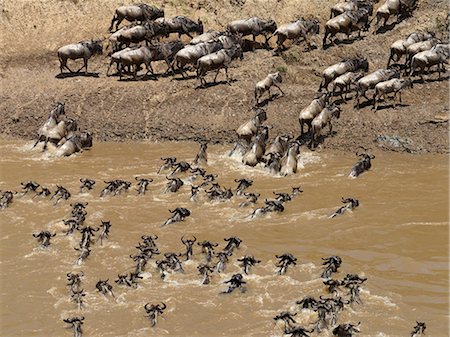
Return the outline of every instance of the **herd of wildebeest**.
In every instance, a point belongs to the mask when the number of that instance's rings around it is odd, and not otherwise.
[[[254,94],[254,116],[237,129],[237,140],[229,155],[240,154],[245,165],[253,166],[261,164],[273,174],[285,176],[296,173],[300,148],[309,138],[309,147],[314,148],[322,141],[321,130],[328,125],[330,135],[332,131],[331,119],[340,117],[342,103],[348,100],[354,90],[355,107],[360,108],[363,97],[377,109],[380,99],[390,94],[398,95],[401,103],[401,91],[413,85],[412,76],[418,75],[422,78],[425,71],[436,65],[440,77],[449,59],[449,41],[440,41],[432,31],[415,31],[392,44],[387,68],[369,72],[369,60],[359,55],[346,59],[325,69],[316,97],[299,113],[300,135],[296,140],[286,135],[278,135],[268,147],[269,127],[265,126],[267,103],[284,93],[281,87],[283,75],[279,72],[271,73],[264,79],[256,83]],[[157,76],[150,62],[165,61],[167,65],[166,75],[180,75],[184,78],[194,68],[201,88],[209,87],[205,77],[208,72],[215,72],[214,83],[221,69],[225,70],[229,85],[228,68],[232,61],[257,48],[269,48],[270,37],[277,36],[275,54],[283,53],[287,39],[297,43],[304,40],[308,49],[318,48],[312,40],[320,33],[320,21],[316,18],[301,19],[279,26],[272,20],[266,20],[255,17],[230,22],[224,32],[210,30],[204,33],[202,20],[195,21],[183,16],[165,18],[163,10],[144,4],[134,4],[117,8],[109,28],[112,33],[108,40],[111,59],[107,76],[114,65],[120,77],[131,75],[136,80],[143,65],[150,76]],[[314,310],[318,318],[311,329],[300,326],[295,320],[296,313],[282,311],[273,319],[284,322],[283,333],[298,337],[328,329],[337,337],[350,337],[359,332],[360,324],[348,323],[338,324],[338,315],[346,305],[361,305],[360,287],[367,279],[356,274],[349,274],[341,280],[331,278],[343,262],[339,256],[323,258],[324,269],[321,276],[329,296],[316,299],[308,296],[296,302],[300,310]],[[249,179],[238,179],[236,189],[222,187],[216,180],[217,176],[206,172],[207,158],[207,144],[201,141],[199,153],[191,164],[173,157],[161,158],[164,162],[157,174],[168,171],[164,193],[176,193],[184,185],[191,185],[190,201],[226,201],[234,197],[245,198],[238,206],[242,208],[257,205],[259,194],[245,191],[254,182]],[[385,0],[373,15],[374,0],[347,0],[334,6],[324,28],[323,48],[329,47],[338,33],[346,34],[349,40],[352,34],[367,31],[375,19],[374,33],[382,31],[392,17],[399,21],[412,15],[416,5],[416,0]],[[180,240],[187,249],[183,253],[166,252],[163,259],[155,259],[155,266],[163,281],[167,273],[184,272],[182,260],[192,260],[195,244],[199,245],[205,260],[197,266],[203,285],[210,284],[212,273],[222,273],[231,257],[242,241],[236,236],[225,238],[226,245],[220,253],[214,251],[218,244],[210,241],[197,242],[197,237],[184,235]],[[92,146],[92,134],[79,131],[75,120],[65,117],[65,103],[58,103],[39,132],[35,146],[43,140],[45,150],[49,141],[57,146],[57,156],[67,156]],[[67,228],[65,235],[81,234],[76,262],[79,266],[89,257],[93,243],[107,241],[112,223],[103,220],[98,228],[85,225],[87,202],[72,203],[71,216],[62,221]],[[138,287],[149,260],[161,254],[156,244],[157,236],[144,234],[135,254],[129,257],[136,263],[132,273],[118,275],[117,285],[133,288]],[[83,67],[87,73],[89,57],[103,52],[102,40],[91,40],[65,46],[58,50],[61,74],[65,69],[72,71],[67,64],[68,59],[84,59]],[[301,193],[300,187],[293,187],[291,192],[274,192],[275,198],[265,200],[263,206],[255,208],[248,218],[254,218],[271,212],[282,213],[286,204]],[[57,186],[55,193],[33,181],[22,182],[23,194],[34,193],[33,198],[49,198],[55,200],[55,205],[72,197],[64,186]],[[228,294],[239,288],[244,293],[246,282],[243,276],[250,273],[253,266],[261,262],[250,254],[237,259],[242,271],[225,282],[229,287],[221,293]],[[85,293],[81,280],[84,274],[70,272],[67,276],[71,299],[77,304],[79,310],[83,310]],[[101,198],[113,197],[132,189],[132,182],[119,179],[107,181],[100,194]],[[371,168],[372,154],[363,148],[356,153],[359,159],[348,175],[355,178]],[[168,305],[164,303],[147,303],[143,308],[153,327]],[[295,265],[297,260],[291,253],[277,255],[277,275],[284,275],[290,265]],[[177,206],[162,226],[186,220],[191,214],[187,208]],[[337,209],[329,218],[336,217],[359,206],[359,200],[352,198],[342,198],[343,206]],[[73,328],[75,337],[81,337],[84,317],[73,316],[63,320]],[[47,248],[56,233],[45,230],[32,235],[38,239],[42,248]],[[96,288],[104,296],[114,296],[109,279],[97,281]],[[153,179],[136,177],[136,192],[143,196]],[[1,196],[0,209],[10,206],[17,191],[3,191]],[[96,183],[93,179],[80,179],[80,195],[90,192]],[[426,326],[424,322],[417,322],[410,336],[417,337],[424,333]],[[179,40],[160,42],[160,39],[169,37],[171,33],[178,33]],[[180,40],[182,33],[190,37],[190,43],[186,45]],[[275,86],[281,94],[273,96],[269,90]],[[265,43],[258,43],[255,38],[264,35]],[[118,28],[124,19],[131,24]],[[372,99],[367,96],[370,89],[374,92]],[[253,41],[245,40],[248,35],[253,35]],[[97,240],[92,240],[99,230]],[[267,91],[269,97],[262,100]],[[404,64],[399,63],[404,56]]]

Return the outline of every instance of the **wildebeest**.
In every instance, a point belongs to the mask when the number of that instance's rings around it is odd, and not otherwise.
[[[113,292],[112,290],[112,286],[108,283],[109,279],[105,279],[107,280],[100,280],[96,283],[96,287],[99,292],[106,296],[107,295],[109,294],[110,295],[113,297],[115,297]]]
[[[308,330],[305,328],[301,326],[293,326],[295,327],[291,327],[285,328],[284,333],[285,334],[290,334],[291,337],[310,337],[309,333],[313,332],[314,330],[315,329]]]
[[[177,52],[171,65],[173,70],[175,68],[179,69],[184,79],[185,76],[185,71],[183,68],[188,64],[196,64],[198,60],[203,56],[216,52],[222,49],[223,47],[222,43],[214,41],[210,41],[212,42],[201,43],[194,45],[185,46],[184,48]]]
[[[276,255],[276,257],[279,261],[276,262],[276,266],[280,269],[277,272],[278,275],[284,275],[287,271],[289,265],[296,265],[297,263],[297,259],[293,255],[289,253],[287,253],[280,255]]]
[[[235,289],[240,288],[242,293],[246,291],[246,289],[241,286],[247,283],[244,281],[243,280],[243,275],[239,273],[238,274],[234,274],[230,279],[230,280],[224,282],[226,285],[228,282],[229,286],[228,289],[222,292],[223,294],[227,294],[233,292]]]
[[[410,77],[418,70],[419,75],[423,81],[423,73],[425,69],[429,69],[437,64],[438,76],[439,80],[441,76],[441,72],[445,72],[444,63],[448,64],[450,53],[450,45],[446,44],[438,44],[430,50],[424,51],[417,54],[412,58],[411,64]]]
[[[304,132],[304,124],[308,125],[308,132],[312,131],[311,130],[311,124],[315,117],[325,108],[328,103],[330,97],[330,93],[323,93],[312,101],[308,106],[302,109],[299,115],[299,119],[301,136],[303,136]]]
[[[258,263],[261,263],[261,260],[258,260],[251,256],[246,255],[240,259],[237,259],[238,262],[240,262],[240,266],[245,274],[248,274],[253,266]]]
[[[167,170],[171,168],[175,165],[176,161],[176,157],[166,157],[160,159],[164,161],[164,162],[158,170],[157,172],[158,174],[162,171]]]
[[[250,144],[252,137],[256,135],[263,122],[267,120],[267,115],[265,109],[256,109],[255,116],[249,120],[245,122],[237,128],[236,132],[238,136],[238,141],[230,152],[230,156],[232,155],[238,146],[240,141],[244,141],[245,142],[243,151],[247,149],[245,148]]]
[[[342,101],[344,101],[348,99],[348,93],[352,91],[352,86],[353,84],[356,88],[356,83],[360,78],[364,76],[362,73],[358,72],[348,72],[336,78],[332,83],[332,95],[334,96],[338,94],[339,94]]]
[[[395,110],[396,104],[396,98],[398,93],[400,103],[402,102],[401,97],[401,93],[404,88],[408,87],[413,88],[413,81],[409,78],[405,78],[399,79],[395,78],[390,80],[378,83],[375,87],[375,92],[373,98],[373,109],[376,110],[378,109],[378,101],[386,95],[390,93],[394,93],[393,102],[393,106]]]
[[[272,35],[277,36],[277,50],[281,50],[286,47],[282,44],[288,39],[297,41],[301,38],[303,38],[309,46],[308,35],[313,34],[319,34],[320,28],[319,20],[316,18],[307,19],[301,18],[301,19],[285,24],[281,25]]]
[[[1,191],[0,204],[0,209],[4,209],[10,206],[11,202],[12,204],[14,194],[18,193],[17,192],[7,191]]]
[[[91,133],[87,132],[77,132],[67,139],[56,152],[56,155],[61,157],[64,156],[69,156],[73,154],[92,147],[93,143],[93,138]]]
[[[153,305],[155,304],[152,304],[148,303],[144,305],[144,308],[149,319],[152,327],[156,325],[158,316],[163,314],[163,313],[166,308],[167,307],[165,303]]]
[[[334,336],[339,337],[352,337],[355,333],[359,333],[360,332],[359,328],[360,322],[357,324],[352,324],[348,323],[344,324],[341,324],[334,328],[332,332]]]
[[[82,58],[84,63],[82,67],[75,72],[80,72],[84,67],[86,75],[88,71],[88,61],[93,55],[98,54],[102,54],[103,51],[102,42],[101,40],[92,40],[90,41],[82,41],[76,44],[72,44],[64,46],[58,49],[57,54],[59,59],[60,65],[60,72],[63,73],[64,67],[72,73],[74,72],[67,66],[67,60],[70,59],[74,60]]]
[[[184,185],[183,181],[179,178],[172,178],[166,177],[167,181],[168,180],[164,193],[168,192],[172,192],[173,193],[177,192],[179,188],[180,188]]]
[[[265,205],[254,210],[253,212],[250,216],[250,218],[254,218],[261,215],[272,212],[283,212],[284,208],[283,203],[277,200],[269,200],[265,199]]]
[[[369,24],[375,19],[376,19],[374,34],[379,28],[379,24],[381,20],[385,20],[384,21],[381,27],[386,26],[387,22],[391,16],[396,15],[398,23],[400,17],[409,16],[416,5],[416,0],[386,0],[377,10],[375,15],[372,19]]]
[[[342,259],[338,256],[334,256],[336,255],[326,258],[322,258],[323,262],[322,265],[324,266],[324,270],[321,275],[321,277],[327,279],[331,277],[331,274],[337,272],[338,269],[342,263]]]
[[[196,243],[198,244],[197,245],[201,246],[202,250],[203,255],[204,254],[206,262],[211,262],[213,253],[214,253],[214,247],[218,247],[218,243],[213,243],[209,241],[205,240],[201,242]]]
[[[355,178],[361,174],[365,171],[369,170],[371,167],[371,160],[375,158],[375,156],[368,153],[367,154],[367,149],[360,147],[366,152],[361,153],[357,150],[356,154],[359,158],[359,160],[352,168],[349,174],[349,177],[354,178]]]
[[[389,80],[395,77],[399,76],[398,70],[390,68],[392,69],[380,69],[365,76],[359,79],[357,83],[357,91],[355,101],[355,107],[360,108],[360,97],[362,96],[369,100],[366,94],[368,90],[374,88],[378,83]]]
[[[355,208],[359,206],[359,200],[351,198],[345,198],[345,200],[342,196],[342,203],[346,204],[337,209],[334,213],[329,216],[329,218],[333,218],[340,215],[344,214],[347,210],[352,210]]]
[[[139,21],[141,22],[150,20],[154,20],[161,17],[164,17],[164,9],[158,9],[157,7],[148,5],[143,3],[134,4],[125,6],[121,6],[116,9],[113,18],[111,22],[111,26],[109,27],[109,31],[113,31],[114,23],[116,23],[116,31],[121,22],[125,19],[130,22]]]
[[[203,34],[203,24],[201,19],[198,19],[197,22],[194,21],[185,16],[178,16],[171,18],[160,18],[155,21],[160,24],[162,24],[165,29],[166,38],[171,33],[178,33],[178,36],[180,39],[182,34],[188,35],[192,39],[193,37],[191,33]]]
[[[83,189],[92,190],[93,186],[95,185],[95,181],[91,179],[87,178],[86,179],[80,178],[80,193],[83,193]]]
[[[209,42],[215,39],[224,34],[225,33],[213,30],[207,30],[209,31],[205,32],[204,33],[193,38],[192,39],[189,43],[191,45],[195,45],[201,43]]]
[[[263,157],[265,152],[266,143],[267,137],[268,139],[267,131],[265,133],[264,131],[257,134],[252,143],[249,149],[242,158],[242,162],[244,165],[253,166],[257,165]],[[267,128],[262,129],[267,130]]]
[[[214,270],[214,268],[207,264],[203,263],[198,266],[197,267],[198,270],[200,274],[203,277],[201,283],[202,285],[206,285],[210,283],[210,275]]]
[[[391,44],[390,51],[390,55],[388,60],[387,67],[389,67],[391,61],[398,62],[402,56],[406,54],[406,49],[411,45],[417,42],[424,41],[434,37],[434,33],[424,32],[414,32],[409,34],[406,39],[401,39],[397,40]]]
[[[341,110],[340,106],[335,106],[325,107],[314,119],[311,124],[311,138],[310,147],[313,148],[318,145],[318,139],[320,135],[322,129],[328,124],[329,130],[329,135],[332,135],[332,125],[331,121],[334,116],[338,120],[340,117]]]
[[[148,45],[152,43],[155,38],[157,39],[165,34],[166,34],[166,27],[158,22],[151,21],[145,23],[141,25],[132,25],[126,29],[120,30],[120,35],[118,31],[115,39],[117,40],[116,47],[115,51],[116,51],[124,46],[129,47],[133,43],[139,43],[143,41]]]
[[[169,224],[177,222],[182,221],[191,214],[189,210],[185,208],[181,207],[178,207],[174,210],[169,210],[170,213],[172,213],[172,216],[164,222],[164,223],[162,226],[170,225]]]
[[[293,174],[297,172],[298,157],[300,153],[300,143],[296,141],[290,143],[287,151],[281,159],[280,162],[280,175],[285,176]]]
[[[184,234],[181,239],[181,242],[185,245],[186,249],[186,251],[184,254],[186,258],[186,261],[191,259],[191,258],[193,254],[193,246],[197,239],[194,235],[193,238],[194,239],[185,238]]]
[[[369,15],[372,15],[373,11],[373,3],[379,0],[345,0],[342,2],[340,2],[335,5],[331,8],[330,19],[347,11],[353,11],[363,7],[367,8],[369,12]]]
[[[33,147],[34,148],[39,142],[44,141],[44,151],[47,147],[47,144],[49,141],[56,144],[58,142],[66,135],[67,131],[67,125],[65,121],[60,119],[65,113],[65,104],[61,102],[58,102],[55,108],[51,111],[47,120],[38,130],[38,138]]]
[[[253,42],[257,41],[256,40],[256,36],[263,35],[265,38],[265,44],[267,44],[269,38],[269,34],[275,32],[277,28],[276,22],[273,20],[266,20],[256,17],[251,18],[242,20],[237,20],[230,22],[227,26],[227,31],[233,33],[237,33],[242,34],[242,36],[253,35]]]
[[[195,157],[193,162],[192,165],[197,166],[202,166],[206,165],[208,160],[207,157],[207,142],[202,142],[201,141],[199,150]]]
[[[227,83],[229,84],[230,81],[228,75],[228,68],[232,61],[233,60],[239,57],[242,60],[243,56],[242,48],[238,45],[228,49],[222,49],[216,52],[203,56],[197,60],[196,66],[197,70],[197,77],[200,81],[202,86],[205,86],[206,84],[205,76],[207,72],[215,70],[216,72],[213,82],[215,83],[218,75],[221,69],[225,69]]]
[[[126,48],[113,53],[110,57],[110,63],[107,70],[106,75],[106,76],[110,76],[109,71],[113,64],[116,64],[117,70],[119,72],[120,72],[119,68],[120,64],[120,56],[123,54],[125,54],[130,51],[139,48],[137,47],[128,47]]]
[[[293,314],[287,311],[283,311],[275,316],[273,319],[276,321],[280,320],[284,322],[285,326],[284,327],[285,331],[286,329],[294,327],[296,322],[294,318],[293,317],[297,315],[297,313]]]
[[[411,333],[411,337],[419,337],[425,334],[426,326],[425,322],[420,322],[416,321],[416,325]]]
[[[71,193],[64,187],[59,185],[55,185],[57,186],[57,190],[54,193],[50,199],[51,199],[55,198],[56,200],[54,205],[56,205],[62,200],[67,200],[71,197]]]
[[[325,48],[327,41],[328,36],[333,37],[338,33],[342,33],[346,34],[348,39],[353,31],[358,31],[359,36],[362,29],[367,29],[369,21],[369,12],[367,8],[363,7],[353,11],[347,11],[329,20],[325,25],[325,30],[323,40],[323,48]]]
[[[428,50],[430,50],[435,46],[441,42],[439,39],[435,38],[430,38],[424,41],[420,41],[412,44],[406,48],[406,62],[405,60],[406,71],[410,67],[412,58],[415,55],[421,52]]]
[[[37,234],[33,234],[33,237],[37,238],[39,243],[42,248],[47,248],[50,244],[50,238],[56,236],[56,233],[52,233],[49,231],[42,231]]]
[[[260,195],[259,193],[246,193],[242,194],[247,198],[247,200],[239,204],[239,207],[247,207],[255,204],[257,201]]]
[[[338,77],[348,72],[353,72],[361,70],[367,73],[369,66],[367,58],[361,57],[355,57],[348,59],[344,59],[340,62],[329,67],[324,70],[322,74],[322,80],[319,87],[320,92],[324,87],[328,92],[328,87],[331,82]]]
[[[84,316],[82,317],[72,317],[64,319],[62,320],[66,323],[71,324],[71,328],[73,329],[73,337],[82,337],[82,326],[84,323]]]
[[[280,90],[282,96],[284,93],[280,87],[279,88],[278,84],[282,83],[282,77],[280,73],[278,72],[274,72],[276,73],[269,73],[266,78],[256,83],[254,92],[256,103],[257,104],[259,104],[259,100],[265,91],[268,91],[269,96],[269,100],[271,97],[270,89],[273,85],[274,86]]]

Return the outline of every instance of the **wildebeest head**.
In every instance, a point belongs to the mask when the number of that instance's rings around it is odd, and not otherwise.
[[[268,31],[272,33],[274,33],[277,29],[277,25],[275,21],[273,20],[269,20],[265,23],[264,28],[264,30]]]
[[[202,20],[199,18],[197,22],[197,31],[195,31],[199,34],[203,34],[204,33],[204,29]]]
[[[80,135],[80,139],[82,147],[83,148],[88,148],[92,147],[93,143],[93,138],[91,133],[89,132],[85,132]]]

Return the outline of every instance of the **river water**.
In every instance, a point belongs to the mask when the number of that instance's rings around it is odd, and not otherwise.
[[[15,195],[12,206],[0,212],[1,232],[1,336],[72,336],[62,319],[72,316],[84,316],[84,336],[283,336],[283,325],[272,318],[281,311],[299,312],[295,319],[300,324],[311,328],[317,316],[312,312],[299,310],[294,303],[307,295],[317,297],[327,294],[321,278],[321,258],[336,255],[342,257],[342,265],[333,277],[341,279],[349,272],[368,277],[361,289],[362,304],[347,305],[340,315],[339,322],[361,322],[361,336],[409,336],[416,320],[427,322],[427,336],[448,336],[449,291],[448,222],[448,157],[439,155],[408,155],[392,153],[377,153],[371,170],[354,180],[347,176],[356,159],[352,154],[320,151],[301,153],[298,174],[287,177],[273,177],[260,168],[246,168],[235,158],[228,158],[226,146],[209,145],[207,171],[218,175],[217,181],[223,186],[236,188],[234,179],[249,178],[255,182],[248,190],[262,194],[257,205],[262,205],[264,199],[273,197],[272,192],[290,192],[292,186],[301,186],[303,192],[292,201],[285,204],[285,212],[249,219],[253,208],[239,208],[241,196],[225,202],[208,202],[202,195],[196,203],[189,200],[190,187],[185,174],[179,175],[187,183],[176,193],[163,193],[166,174],[156,174],[164,155],[191,162],[199,146],[193,143],[96,143],[91,151],[67,158],[54,158],[51,152],[43,155],[39,150],[31,150],[31,141],[1,141],[0,150],[1,190],[21,190],[20,182],[33,180],[54,191],[57,184],[66,187],[72,194],[71,198],[56,205],[47,198]],[[199,241],[208,240],[219,244],[215,251],[223,250],[226,237],[237,236],[243,241],[240,248],[235,251],[223,273],[213,273],[211,284],[203,286],[196,267],[204,260],[199,246],[195,244],[193,260],[182,263],[186,273],[169,273],[163,281],[155,268],[155,259],[150,260],[136,290],[114,284],[117,275],[132,271],[134,263],[128,255],[134,254],[143,234],[158,234],[157,246],[161,252],[183,252],[182,235],[195,235]],[[97,228],[103,220],[110,220],[112,225],[109,239],[102,245],[94,244],[89,258],[80,265],[75,265],[80,234],[65,235],[62,220],[69,218],[72,202],[88,202],[86,224]],[[135,182],[134,177],[154,178],[147,193],[139,197],[134,190],[117,196],[99,197],[105,180],[120,179]],[[250,254],[261,260],[248,275],[244,275],[247,291],[219,294],[228,288],[224,282],[241,270],[236,259]],[[85,308],[80,311],[70,300],[66,273],[84,271],[82,286],[86,293]],[[292,253],[299,261],[284,275],[276,275],[275,254]],[[167,308],[154,328],[145,316],[144,303],[167,303]],[[361,206],[332,220],[327,217],[341,205],[341,197],[358,198]],[[192,213],[185,221],[160,227],[174,207],[187,207]],[[32,234],[47,229],[56,233],[47,249],[41,249]],[[116,297],[106,297],[96,291],[95,284],[100,279],[109,279]],[[79,194],[79,179],[88,177],[97,181],[92,191]],[[331,336],[329,329],[319,336]]]

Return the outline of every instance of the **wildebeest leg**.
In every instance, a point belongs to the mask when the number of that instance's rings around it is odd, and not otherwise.
[[[47,149],[48,137],[45,137],[43,151],[46,151]]]
[[[84,59],[84,62],[85,74],[88,74],[88,59]]]
[[[228,68],[226,67],[225,66],[226,80],[229,86],[230,84],[231,86],[230,80],[228,74]]]
[[[284,96],[284,92],[282,90],[278,85],[274,84],[275,87],[279,89],[282,95],[283,96]]]
[[[328,122],[329,126],[329,134],[331,137],[332,133],[332,125],[331,121]]]
[[[220,71],[220,68],[219,68],[216,73],[214,78],[213,82],[216,83],[216,80]]]

